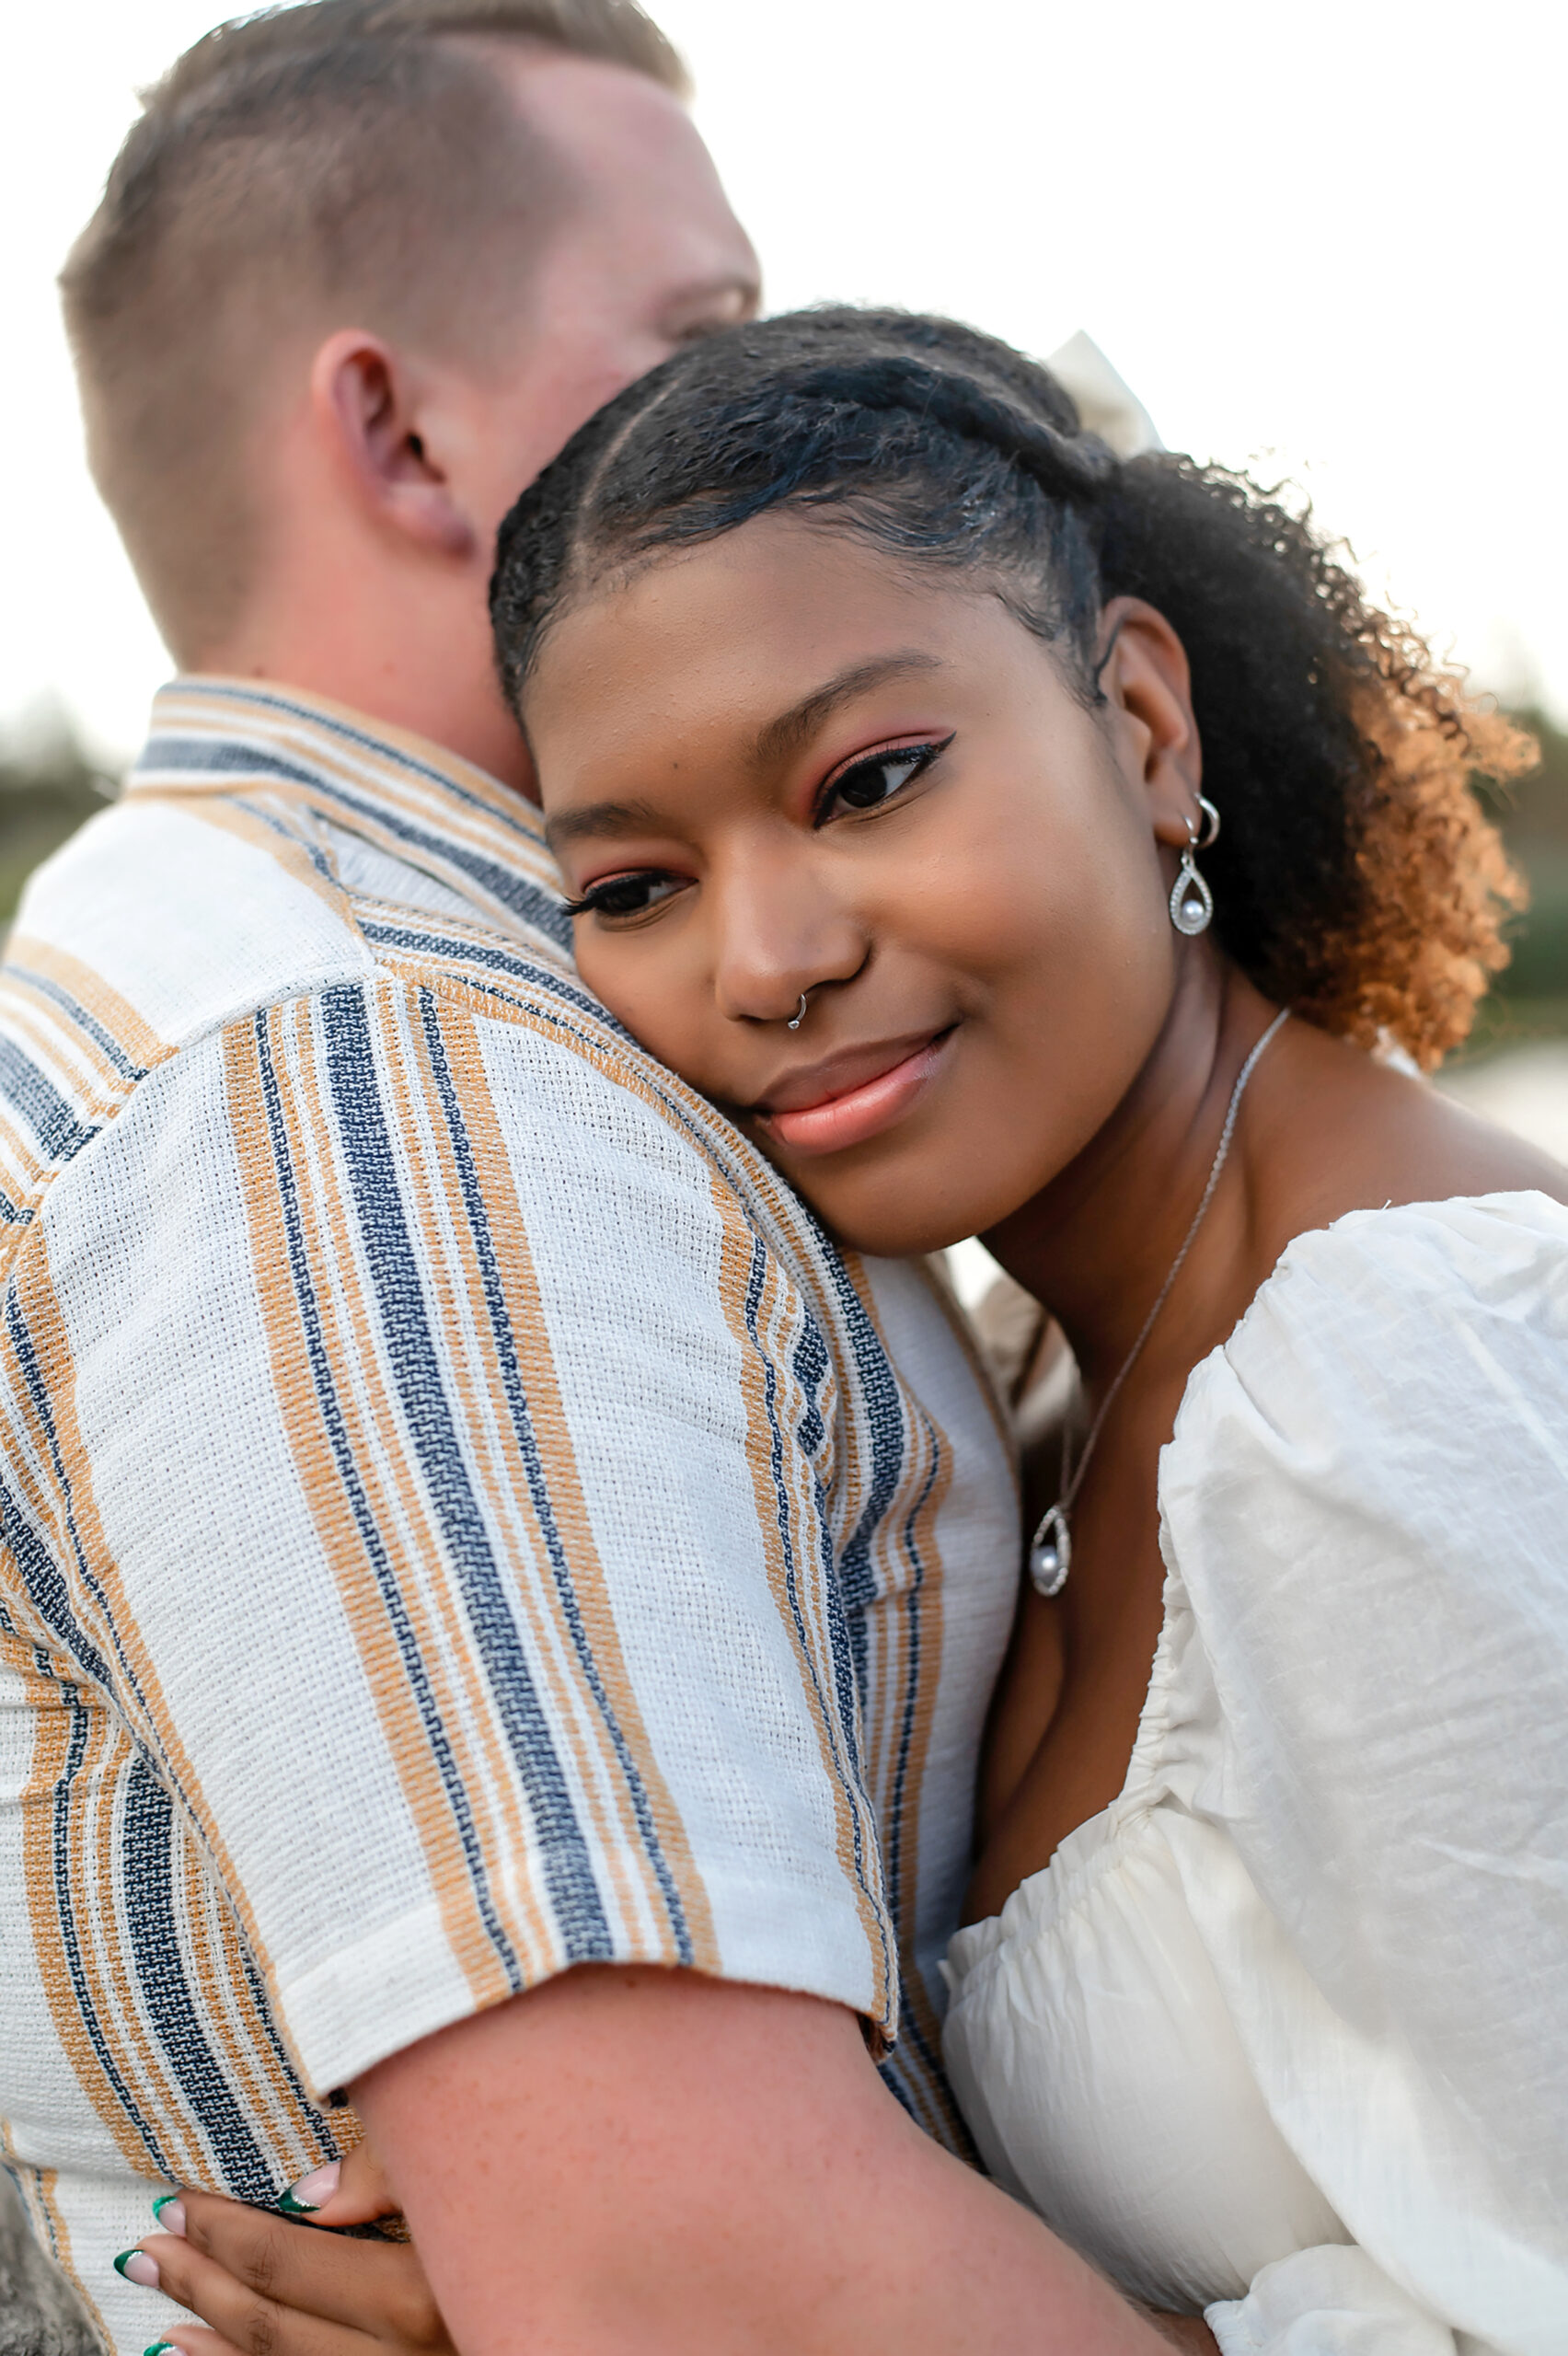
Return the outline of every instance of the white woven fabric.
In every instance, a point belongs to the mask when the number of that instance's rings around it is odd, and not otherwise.
[[[128,795],[58,855],[29,886],[0,982],[0,1946],[4,2148],[32,2213],[117,2350],[141,2350],[176,2312],[110,2271],[171,2179],[267,2201],[355,2131],[324,2099],[387,2052],[582,1960],[652,1961],[811,1992],[858,2009],[887,2037],[904,2028],[888,2073],[921,2123],[958,2142],[928,1990],[966,1871],[973,1759],[1015,1590],[1016,1507],[1006,1446],[956,1315],[920,1268],[847,1266],[740,1136],[633,1046],[574,981],[553,872],[526,805],[463,765],[311,700],[198,679],[167,691]]]
[[[995,1919],[957,1934],[945,2044],[954,2082],[989,2165],[1109,2272],[1160,2307],[1206,2308],[1226,2356],[1560,2356],[1568,2344],[1568,1210],[1535,1194],[1360,1213],[1294,1242],[1232,1337],[1194,1372],[1159,1473],[1168,1612],[1136,1753],[1122,1797],[1073,1834]]]

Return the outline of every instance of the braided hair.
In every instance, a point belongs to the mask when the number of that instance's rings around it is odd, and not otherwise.
[[[947,319],[834,306],[725,330],[683,351],[605,405],[518,501],[501,530],[490,602],[502,682],[520,719],[530,671],[553,618],[606,578],[785,506],[872,541],[904,562],[980,580],[1053,652],[1071,689],[1091,707],[1102,700],[1092,664],[1104,603],[1124,594],[1146,599],[1168,619],[1187,651],[1207,795],[1223,813],[1223,833],[1205,859],[1222,947],[1268,998],[1361,1045],[1390,1036],[1427,1068],[1466,1035],[1490,976],[1506,962],[1503,923],[1524,894],[1470,787],[1474,772],[1500,780],[1529,765],[1529,741],[1471,699],[1412,630],[1378,609],[1304,515],[1241,474],[1161,451],[1122,462],[1080,425],[1071,398],[1048,372],[997,341]]]

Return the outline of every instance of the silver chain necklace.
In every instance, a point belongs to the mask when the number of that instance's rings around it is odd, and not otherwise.
[[[1075,1470],[1072,1461],[1070,1428],[1063,1431],[1062,1495],[1042,1518],[1029,1549],[1029,1571],[1033,1585],[1040,1596],[1049,1599],[1060,1594],[1068,1577],[1072,1556],[1070,1515],[1110,1411],[1146,1344],[1175,1283],[1211,1203],[1227,1160],[1242,1096],[1258,1062],[1288,1017],[1288,1010],[1279,1011],[1247,1057],[1234,1084],[1219,1141],[1200,1203],[1158,1295],[1128,1354],[1111,1384],[1091,1424]]]

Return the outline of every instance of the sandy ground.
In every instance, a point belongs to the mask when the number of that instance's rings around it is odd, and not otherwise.
[[[100,2356],[98,2341],[65,2283],[32,2241],[9,2179],[0,2173],[0,2356]]]

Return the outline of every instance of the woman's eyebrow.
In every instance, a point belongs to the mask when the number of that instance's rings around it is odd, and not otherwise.
[[[940,658],[918,649],[906,649],[848,666],[763,726],[754,740],[748,760],[760,770],[774,767],[798,749],[842,703],[895,676],[942,668]],[[568,842],[661,829],[669,823],[667,814],[642,800],[600,802],[548,817],[544,829],[547,844],[555,849]]]
[[[586,805],[579,810],[562,812],[547,819],[544,827],[546,841],[553,849],[569,841],[661,829],[667,822],[666,817],[647,802],[636,801],[606,801]]]
[[[759,769],[773,767],[799,749],[839,706],[852,698],[897,676],[942,668],[940,658],[918,649],[907,649],[847,667],[763,727],[754,741],[751,759]]]

